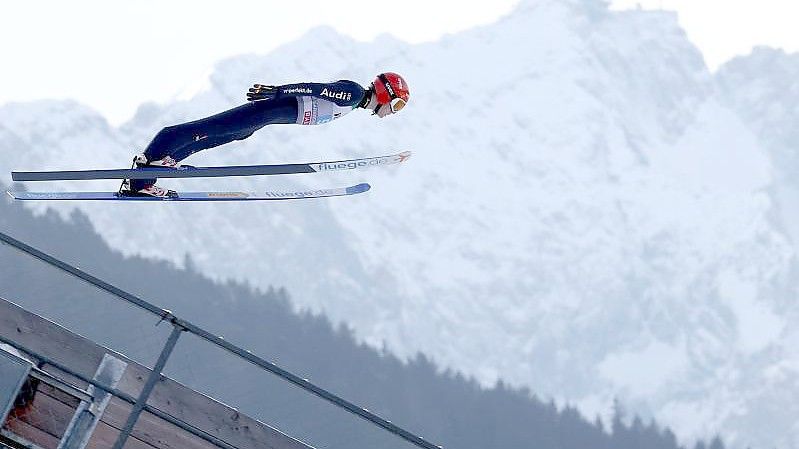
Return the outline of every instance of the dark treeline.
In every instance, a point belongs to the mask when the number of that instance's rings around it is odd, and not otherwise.
[[[488,390],[461,374],[442,370],[421,353],[405,363],[386,351],[359,344],[346,326],[333,326],[325,317],[293,311],[288,294],[280,289],[261,291],[239,283],[214,283],[196,271],[188,257],[184,269],[165,262],[134,257],[129,259],[108,248],[83,214],[74,213],[68,221],[51,212],[36,216],[17,204],[0,199],[0,231],[51,254],[222,336],[233,342],[447,448],[470,449],[643,449],[673,449],[680,448],[672,431],[634,417],[624,417],[618,405],[612,422],[606,426],[599,420],[587,420],[571,407],[560,408],[533,395],[529,390],[512,388],[500,382]],[[167,374],[321,449],[410,448],[409,444],[221,352],[188,335],[182,338],[167,368]],[[152,363],[169,328],[150,316],[123,305],[109,295],[66,276],[21,253],[0,244],[0,297],[10,300],[146,364]],[[724,449],[721,439],[698,443],[695,449]]]

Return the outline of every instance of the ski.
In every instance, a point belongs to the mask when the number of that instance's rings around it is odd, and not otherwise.
[[[117,201],[262,201],[300,199],[318,198],[353,195],[367,192],[371,187],[366,182],[357,185],[342,188],[290,191],[242,192],[179,192],[176,197],[123,196],[115,192],[20,192],[6,191],[15,200],[94,200]]]
[[[111,169],[64,171],[12,171],[12,181],[19,181],[89,180],[102,179],[134,179],[167,178],[217,177],[236,176],[277,175],[287,174],[316,173],[360,169],[365,168],[397,164],[407,160],[411,155],[410,150],[396,154],[366,158],[314,163],[208,167],[182,166],[177,168],[165,167],[149,167],[125,169]]]

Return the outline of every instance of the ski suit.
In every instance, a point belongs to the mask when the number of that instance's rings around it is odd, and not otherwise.
[[[288,124],[315,125],[327,123],[349,113],[363,102],[367,91],[357,83],[347,80],[341,80],[329,83],[300,83],[277,86],[274,98],[250,102],[215,115],[194,121],[166,127],[159,131],[143,152],[148,161],[158,161],[168,156],[179,162],[194,153],[238,140],[245,139],[264,126],[274,124]],[[134,189],[154,183],[155,179],[133,181]]]

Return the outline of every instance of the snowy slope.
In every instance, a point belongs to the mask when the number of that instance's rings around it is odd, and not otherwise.
[[[500,378],[581,406],[587,414],[607,413],[615,396],[639,412],[652,413],[686,439],[720,432],[736,446],[799,448],[797,368],[797,307],[793,302],[794,246],[777,192],[782,182],[776,155],[753,119],[735,108],[746,99],[768,101],[761,90],[742,86],[738,101],[712,76],[670,12],[610,12],[601,0],[527,0],[501,22],[422,45],[408,45],[387,36],[363,44],[323,27],[268,55],[244,55],[219,63],[207,90],[187,101],[166,105],[144,105],[132,121],[114,130],[95,114],[71,103],[51,102],[0,107],[0,165],[1,169],[111,167],[123,165],[160,127],[201,116],[241,103],[248,84],[348,78],[368,82],[377,71],[389,69],[405,74],[412,88],[411,106],[398,115],[380,121],[359,110],[331,125],[317,127],[273,126],[245,141],[191,157],[193,165],[296,162],[414,149],[415,155],[404,167],[350,174],[251,179],[164,181],[167,186],[256,189],[260,186],[332,186],[367,180],[375,185],[369,194],[353,198],[265,205],[212,204],[59,205],[84,209],[110,244],[125,252],[182,261],[186,252],[211,277],[243,279],[259,286],[285,285],[298,305],[351,324],[364,340],[405,355],[424,350],[445,366],[464,371],[489,384]],[[28,187],[79,188],[87,184],[67,183]],[[726,78],[731,91],[740,80]]]
[[[799,171],[799,131],[796,127],[799,113],[799,55],[766,48],[757,48],[747,57],[737,58],[721,67],[717,76],[721,101],[735,111],[757,136],[772,157],[774,169],[774,181],[769,191],[774,200],[772,223],[790,239],[793,248],[799,243],[799,214],[795,205],[799,203],[799,182],[795,174]],[[799,424],[796,418],[799,414],[799,345],[799,332],[795,324],[799,318],[796,304],[798,271],[794,260],[789,261],[790,278],[786,292],[776,292],[770,297],[773,309],[780,317],[784,325],[774,326],[775,321],[761,321],[762,316],[757,313],[749,314],[749,333],[759,338],[764,335],[778,335],[781,344],[773,346],[761,356],[757,380],[762,383],[758,388],[757,400],[764,410],[755,418],[763,429],[767,429],[775,417],[782,417],[778,420],[780,428],[791,428],[791,434],[777,437],[775,446],[799,447]],[[744,416],[738,416],[736,425],[744,425]],[[762,324],[755,329],[756,322]]]

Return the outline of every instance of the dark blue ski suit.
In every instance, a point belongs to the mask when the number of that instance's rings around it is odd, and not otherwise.
[[[312,125],[327,123],[344,115],[361,105],[365,101],[366,90],[356,82],[345,80],[341,80],[330,83],[302,83],[277,86],[273,98],[251,102],[203,119],[167,127],[158,132],[143,153],[148,161],[158,161],[168,156],[179,162],[194,153],[238,140],[245,139],[264,126],[274,124],[289,124]],[[146,180],[133,180],[131,188],[137,190],[156,181],[154,178]]]

